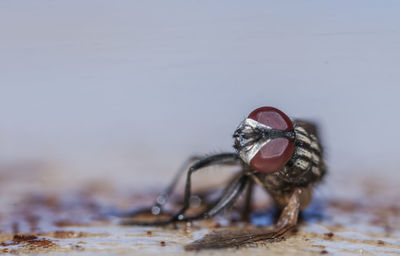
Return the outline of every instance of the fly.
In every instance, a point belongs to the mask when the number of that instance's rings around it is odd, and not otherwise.
[[[151,207],[134,212],[130,217],[136,216],[144,212],[149,212],[155,216],[159,215],[163,212],[163,208],[181,176],[186,171],[186,183],[184,193],[183,205],[180,210],[163,220],[140,221],[130,219],[122,223],[128,225],[138,225],[159,226],[177,222],[183,222],[211,218],[235,202],[242,193],[247,190],[245,206],[250,207],[251,195],[254,184],[258,184],[269,193],[280,212],[279,220],[272,227],[261,227],[246,229],[216,231],[192,243],[185,246],[185,250],[194,250],[219,248],[236,247],[259,241],[266,241],[280,239],[287,231],[296,226],[300,210],[305,209],[310,203],[314,184],[318,183],[326,173],[326,169],[323,159],[323,154],[315,124],[301,120],[291,120],[284,112],[272,107],[262,107],[251,112],[247,118],[240,123],[233,136],[235,152],[214,154],[206,157],[191,157],[185,164],[192,164],[188,169],[182,168],[177,174],[168,188],[156,198],[156,203]],[[214,165],[233,165],[241,166],[241,171],[232,178],[220,197],[206,209],[194,216],[187,216],[186,212],[190,208],[192,174],[206,167]]]

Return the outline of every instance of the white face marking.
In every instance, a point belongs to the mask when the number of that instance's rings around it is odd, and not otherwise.
[[[250,162],[252,159],[264,145],[265,145],[272,140],[267,138],[263,138],[253,143],[249,143],[249,144],[245,146],[238,152],[241,159],[246,163],[250,165]],[[272,128],[268,126],[249,118],[248,118],[241,122],[237,129],[238,130],[239,128],[244,135],[249,134],[250,134],[255,131],[254,130],[258,129],[263,130],[271,130]],[[251,138],[248,139],[241,137],[235,139],[238,140],[240,144],[244,144],[249,142],[253,139]]]
[[[265,140],[262,142],[255,143],[245,148],[247,149],[239,151],[239,155],[243,161],[250,165],[250,163],[252,159],[264,145],[265,145],[271,140],[267,139],[269,140]]]

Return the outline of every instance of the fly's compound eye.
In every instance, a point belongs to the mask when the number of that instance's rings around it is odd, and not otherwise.
[[[272,173],[281,170],[292,156],[294,152],[294,129],[293,124],[289,117],[281,111],[272,107],[262,107],[253,111],[239,126],[234,135],[235,141],[235,147],[238,151],[239,155],[243,161],[250,165],[254,170],[265,173]]]

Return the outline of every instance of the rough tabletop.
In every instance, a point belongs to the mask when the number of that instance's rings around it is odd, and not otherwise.
[[[55,254],[78,255],[105,254],[127,254],[138,253],[142,255],[160,253],[168,255],[181,255],[194,254],[198,252],[185,252],[183,246],[214,230],[225,228],[250,228],[250,224],[234,220],[234,209],[211,220],[168,226],[163,228],[149,227],[123,226],[119,225],[119,219],[111,214],[119,210],[130,209],[152,201],[157,192],[147,193],[133,189],[122,190],[114,187],[106,181],[84,182],[75,186],[67,182],[63,184],[39,165],[26,164],[21,166],[2,166],[0,181],[0,252],[7,254]],[[303,212],[303,222],[282,240],[270,243],[261,242],[245,248],[207,251],[201,253],[217,255],[228,253],[238,255],[263,255],[267,252],[271,255],[317,255],[321,254],[352,255],[400,255],[400,205],[398,201],[399,188],[393,183],[366,177],[362,179],[343,179],[334,177],[316,189],[314,201],[308,209]],[[271,213],[262,198],[254,204],[255,211],[252,215],[252,224],[267,225],[272,223]]]

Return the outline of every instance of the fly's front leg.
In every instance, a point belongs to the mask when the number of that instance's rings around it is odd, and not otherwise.
[[[216,249],[221,248],[238,247],[261,241],[270,242],[276,241],[282,238],[285,233],[296,225],[298,216],[300,210],[300,206],[302,190],[297,188],[295,188],[287,204],[284,208],[277,223],[274,227],[261,227],[246,229],[230,229],[217,231],[207,235],[201,239],[195,241],[184,248],[187,250]]]
[[[239,175],[236,175],[235,179],[232,180],[228,186],[224,191],[222,195],[216,202],[213,206],[208,209],[197,216],[189,217],[181,219],[185,221],[188,220],[205,219],[213,217],[226,208],[234,204],[237,199],[240,195],[247,184],[249,180],[248,176],[239,173]]]
[[[136,209],[132,211],[127,212],[118,214],[118,216],[123,217],[133,217],[143,213],[150,213],[154,215],[158,215],[162,213],[162,209],[175,189],[178,182],[182,176],[191,164],[196,161],[200,160],[202,157],[197,155],[193,155],[186,160],[178,170],[175,175],[173,179],[166,189],[156,197],[155,203],[150,207],[148,207]]]
[[[237,153],[222,153],[203,158],[192,165],[187,172],[185,189],[183,203],[183,207],[176,213],[166,220],[143,221],[129,220],[124,221],[120,224],[131,225],[143,225],[147,226],[152,225],[159,225],[157,226],[166,225],[178,221],[186,221],[187,219],[184,214],[190,206],[191,190],[192,174],[199,170],[212,165],[219,164],[230,164],[237,163],[239,160]],[[247,180],[238,183],[231,189],[236,190],[245,185]]]
[[[201,157],[199,156],[193,156],[189,158],[188,158],[181,167],[175,175],[172,181],[165,191],[161,193],[157,196],[155,204],[151,207],[151,212],[153,215],[157,215],[161,213],[163,205],[167,202],[170,196],[174,190],[178,182],[187,169],[192,163],[201,159]]]
[[[183,206],[180,211],[173,216],[169,221],[184,221],[185,217],[184,214],[190,206],[191,188],[191,183],[192,179],[191,178],[192,174],[201,169],[208,166],[215,164],[229,164],[238,161],[238,156],[234,153],[224,153],[220,154],[214,155],[203,159],[195,163],[189,170],[187,174],[185,189],[184,196]]]

